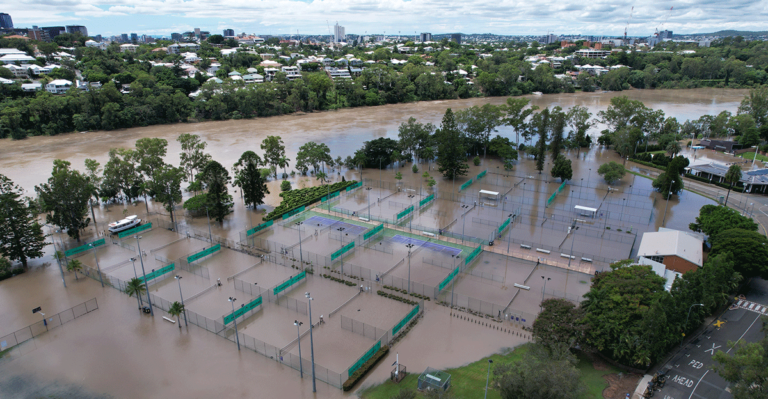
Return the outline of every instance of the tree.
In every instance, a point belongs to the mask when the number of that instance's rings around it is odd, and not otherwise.
[[[689,162],[686,158],[679,156],[672,159],[667,166],[666,172],[661,173],[657,178],[653,180],[652,185],[656,191],[662,193],[664,198],[667,199],[674,194],[678,194],[684,189],[684,184],[681,175],[682,172]]]
[[[742,172],[741,168],[738,164],[734,164],[729,167],[724,177],[724,180],[729,183],[729,187],[725,201],[724,206],[727,206],[727,204],[730,192],[734,184],[740,181],[742,177]]]
[[[412,167],[412,172],[414,173],[418,173],[419,169],[417,165],[415,164],[413,164]]]
[[[502,110],[506,112],[506,116],[503,120],[504,124],[513,128],[516,134],[516,143],[520,145],[520,134],[526,132],[528,129],[528,119],[539,106],[532,106],[526,109],[530,101],[528,98],[508,98],[506,104]]]
[[[184,180],[185,172],[183,168],[165,164],[153,172],[153,178],[149,183],[150,189],[154,194],[155,199],[163,204],[170,215],[171,219],[171,223],[175,223],[174,209],[176,204],[182,203],[182,197],[181,182]]]
[[[290,191],[291,189],[291,185],[290,181],[286,180],[284,180],[281,184],[281,191],[283,192]]]
[[[93,198],[97,201],[99,200],[99,191],[98,189],[101,185],[104,178],[98,175],[103,171],[100,167],[100,163],[93,159],[86,158],[84,162],[86,170],[86,175],[92,188],[92,194]],[[89,199],[89,204],[90,202],[92,216],[94,223],[96,222],[94,209],[93,206],[93,201]]]
[[[393,160],[393,156],[399,149],[399,143],[395,140],[388,138],[381,137],[374,140],[364,142],[364,147],[363,149],[367,163],[365,167],[374,168],[386,168]]]
[[[714,237],[710,237],[713,244],[710,252],[710,256],[715,256],[726,253],[730,253],[730,257],[734,262],[736,271],[746,278],[757,277],[768,278],[768,265],[765,261],[768,257],[768,238],[756,231],[750,231],[737,228],[733,228],[717,233]]]
[[[398,129],[399,146],[402,150],[404,152],[410,153],[414,159],[424,158],[421,153],[429,144],[430,137],[435,132],[435,127],[430,123],[425,124],[419,123],[415,118],[410,117],[407,122],[401,124]]]
[[[466,151],[464,147],[462,134],[457,125],[452,111],[449,107],[443,116],[440,128],[436,131],[436,136],[438,144],[437,157],[438,170],[446,178],[453,178],[466,175],[469,167],[466,163]]]
[[[203,169],[201,175],[201,181],[205,184],[207,191],[206,203],[210,217],[223,224],[224,217],[232,212],[233,204],[231,195],[228,194],[228,184],[230,181],[229,173],[221,164],[216,161],[210,161]]]
[[[320,164],[332,159],[330,155],[330,150],[325,143],[318,144],[314,142],[310,141],[301,146],[298,151],[295,166],[302,174],[306,174],[309,169],[309,166],[312,166],[315,173],[320,166]]]
[[[79,279],[77,275],[77,272],[82,270],[83,267],[81,262],[77,259],[73,259],[68,262],[68,263],[66,267],[67,271],[71,271],[75,273],[76,279],[76,280],[80,280]]]
[[[749,94],[742,101],[738,109],[738,114],[747,114],[751,116],[758,128],[768,123],[768,87],[764,85],[751,89]]]
[[[762,330],[764,335],[761,341],[748,343],[741,341],[736,343],[729,341],[727,347],[736,349],[732,355],[718,349],[713,358],[716,363],[713,368],[722,378],[731,383],[730,388],[735,399],[764,399],[766,395],[765,391],[768,384],[768,320],[763,320]]]
[[[171,305],[168,311],[169,315],[170,315],[177,318],[177,323],[180,329],[182,328],[181,324],[180,323],[180,318],[179,316],[184,313],[185,309],[184,310],[184,305],[177,301],[174,301]]]
[[[564,351],[559,348],[554,353],[550,353],[546,348],[538,345],[531,345],[520,361],[495,365],[493,372],[495,385],[499,388],[502,399],[539,398],[576,399],[585,394],[586,388],[580,377],[579,372],[575,365],[577,359],[566,350]]]
[[[245,204],[255,208],[259,205],[263,204],[263,200],[269,192],[266,186],[266,181],[259,169],[259,165],[263,163],[258,155],[252,151],[245,151],[236,163],[233,168],[235,176],[234,185],[241,188],[241,192],[243,195]]]
[[[537,343],[545,346],[550,347],[560,344],[566,344],[570,348],[580,344],[583,339],[583,335],[586,327],[581,321],[584,315],[583,309],[579,308],[568,300],[555,298],[545,300],[541,303],[542,309],[534,323],[533,328],[533,335]]]
[[[487,152],[487,147],[490,139],[491,133],[496,131],[496,127],[502,124],[502,111],[500,107],[490,104],[485,104],[481,107],[475,106],[456,112],[455,117],[465,134],[465,137],[473,141],[472,147],[476,147],[476,145],[482,146],[484,150],[484,159]]]
[[[264,163],[270,165],[274,171],[274,176],[277,180],[277,167],[287,164],[288,159],[285,156],[285,146],[280,136],[267,136],[262,142],[260,147],[264,152]]]
[[[109,150],[109,160],[105,166],[103,184],[109,187],[113,187],[117,193],[122,192],[129,202],[140,195],[140,186],[143,181],[142,177],[138,171],[135,162],[136,158],[133,150],[127,149],[116,149],[114,148]]]
[[[597,173],[602,176],[607,183],[612,185],[617,181],[621,179],[626,173],[624,166],[613,161],[610,162],[602,164],[598,169]]]
[[[543,111],[534,116],[532,124],[535,128],[539,135],[539,139],[536,145],[536,168],[539,172],[539,175],[543,171],[546,157],[547,139],[547,131],[549,127],[549,111],[546,107]]]
[[[669,142],[669,143],[666,147],[666,153],[671,157],[675,157],[682,149],[681,145],[678,141],[674,140]]]
[[[139,310],[141,310],[143,303],[142,299],[142,295],[146,292],[146,288],[145,284],[141,279],[137,278],[131,278],[129,282],[126,285],[125,289],[125,293],[130,297],[135,295],[139,304]]]
[[[559,106],[555,106],[550,114],[551,128],[551,143],[552,159],[557,160],[564,145],[564,129],[566,122],[566,115]]]
[[[750,218],[741,215],[737,210],[729,208],[725,206],[713,205],[705,205],[700,208],[699,214],[696,218],[694,223],[689,224],[689,229],[695,232],[702,232],[708,236],[713,237],[723,231],[736,228],[748,231],[758,231],[758,225]]]
[[[566,115],[566,119],[569,126],[572,130],[573,140],[578,149],[577,155],[580,155],[580,148],[583,147],[588,146],[591,140],[588,140],[587,132],[595,123],[594,121],[590,121],[592,114],[589,112],[587,107],[577,105],[569,109]]]
[[[34,208],[29,205],[29,200],[22,200],[23,188],[13,183],[9,178],[0,173],[0,255],[12,261],[20,261],[25,269],[28,259],[42,257],[45,244],[45,236],[40,225],[37,221],[33,212]]]
[[[164,161],[163,159],[167,152],[167,140],[160,138],[142,138],[136,141],[136,150],[132,153],[137,164],[137,170],[145,175],[148,179],[152,179],[156,171],[164,166]]]
[[[563,181],[569,180],[572,178],[573,172],[571,162],[571,160],[566,158],[564,155],[560,154],[554,161],[554,165],[551,171],[552,178],[559,178]]]
[[[206,166],[211,159],[210,155],[203,152],[207,146],[206,142],[201,140],[199,136],[194,134],[184,133],[179,136],[177,140],[181,145],[182,152],[180,154],[181,166],[186,171],[187,181],[193,181],[193,177],[204,167]]]
[[[68,235],[79,242],[81,229],[86,228],[91,220],[87,218],[88,204],[93,189],[87,177],[77,171],[71,170],[69,162],[56,159],[54,163],[52,174],[47,183],[35,187],[41,206],[41,211],[49,213],[46,217],[46,221],[67,231]]]

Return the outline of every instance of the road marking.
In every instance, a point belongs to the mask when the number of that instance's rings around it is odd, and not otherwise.
[[[730,352],[738,343],[743,337],[751,328],[755,323],[762,316],[758,315],[755,319],[739,338],[734,344],[734,345],[730,347],[726,353],[726,354]],[[693,389],[688,399],[692,398],[694,393],[702,379],[706,376],[710,370],[707,370],[702,376],[696,384]]]
[[[721,347],[720,345],[717,345],[713,343],[712,346],[712,348],[705,350],[705,354],[706,352],[710,352],[711,356],[713,356],[715,350]]]
[[[720,328],[724,323],[725,325],[725,322],[718,320],[714,323],[712,323],[716,326],[714,327]]]

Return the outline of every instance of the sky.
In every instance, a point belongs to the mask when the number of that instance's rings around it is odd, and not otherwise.
[[[668,29],[678,33],[704,33],[727,29],[744,30],[768,30],[768,0],[705,0],[674,2],[647,0],[642,2],[593,0],[525,0],[307,0],[124,0],[118,3],[113,0],[19,0],[5,2],[0,11],[12,15],[15,27],[70,25],[85,25],[90,35],[113,35],[128,33],[169,36],[173,32],[191,31],[195,28],[221,34],[223,29],[232,28],[237,33],[253,33],[263,35],[309,34],[328,35],[336,22],[345,27],[347,34],[362,34],[411,35],[422,32],[441,33],[491,33],[505,35],[543,35],[548,34],[623,35],[626,26],[629,36],[649,36],[657,29]]]

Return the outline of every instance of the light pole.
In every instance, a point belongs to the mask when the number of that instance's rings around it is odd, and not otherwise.
[[[486,383],[485,390],[485,394],[484,398],[487,399],[487,391],[489,379],[491,363],[492,365],[493,361],[494,360],[490,359],[488,361],[489,367],[488,365],[488,370]]]
[[[181,288],[180,283],[182,276],[176,274],[175,278],[178,282],[182,307],[184,311],[183,312],[184,314],[185,324],[188,328],[188,323],[186,313],[186,308],[185,308],[183,296]]]
[[[454,291],[456,276],[452,279],[451,300],[451,309],[453,309],[453,304],[454,304],[453,300],[454,296]],[[457,254],[455,255],[451,255],[453,259],[453,267],[451,272],[453,272],[454,269],[455,271],[455,264],[457,259],[459,259],[459,255]]]
[[[371,217],[370,212],[371,212],[370,197],[370,190],[372,190],[372,187],[366,187],[367,194],[368,208],[368,218],[370,222]]]
[[[408,256],[407,254],[408,260],[408,292],[410,295],[411,289],[410,291],[411,281],[410,277],[411,265],[410,259],[411,257],[411,249],[414,245],[410,243],[405,245],[408,249]]]
[[[573,248],[575,240],[575,233],[579,228],[579,226],[573,226],[572,227],[571,233],[572,235],[572,243],[571,250],[569,256],[568,268],[570,268],[571,260],[573,257]],[[574,225],[575,225],[575,221],[574,220]]]
[[[297,222],[296,224],[299,234],[300,242],[299,240],[300,254],[300,260],[302,269],[302,271],[304,267],[303,260],[302,248],[301,241],[302,241],[301,234],[301,224],[302,226],[303,222]]]
[[[542,302],[543,304],[545,292],[546,286],[546,282],[552,279],[550,278],[546,278],[546,280],[544,276],[541,276],[544,282],[544,285],[542,291]],[[542,311],[542,307],[540,303],[540,312]]]
[[[342,253],[340,254],[341,270],[342,279],[344,278],[343,267],[343,249],[344,245],[343,238],[343,231],[346,229],[343,227],[341,227],[337,229],[340,233],[341,247]]]
[[[143,262],[143,258],[140,247],[140,241],[141,236],[135,235],[134,234],[134,238],[136,238],[137,242],[137,246],[139,253],[139,257],[141,265],[145,287],[147,292],[148,302],[150,310],[151,315],[154,316],[154,315],[149,289]]]
[[[309,313],[310,331],[311,356],[312,366],[312,374],[313,388],[313,392],[316,392],[315,365],[314,360],[313,337],[313,328],[311,312],[311,301],[314,299],[311,297],[309,292],[305,292],[305,296],[308,300]]]
[[[704,306],[704,304],[700,304],[692,304],[689,308],[688,314],[687,315],[686,322],[683,327],[684,332],[687,325],[690,315],[691,311],[694,306]],[[683,331],[683,335],[681,338],[681,346],[684,339],[684,333]]]
[[[51,233],[51,239],[54,250],[54,256],[56,257],[59,267],[63,285],[66,289],[66,284],[61,261],[60,257],[57,254],[56,246],[55,241],[53,237],[53,233]],[[49,231],[53,231],[53,230],[49,225]],[[63,247],[62,245],[62,249],[63,251]]]
[[[465,213],[463,217],[462,228],[462,243],[463,245],[465,229],[466,213]]]
[[[232,312],[235,330],[236,335],[236,339],[238,351],[240,350],[239,336],[238,333],[236,319],[237,318],[235,314],[234,302],[237,300],[233,297],[229,297],[228,301],[232,304]]]
[[[591,174],[591,168],[589,168],[588,180],[587,187],[589,190],[589,181]]]
[[[132,263],[132,265],[134,273],[136,279],[138,279],[137,273],[135,267],[135,262],[136,258],[133,257],[129,259]],[[143,300],[140,295],[141,294],[137,294],[137,296],[139,299],[140,304],[140,308],[143,307]]]
[[[755,145],[757,146],[753,146],[755,147],[755,153],[753,158],[753,162],[752,163],[751,168],[754,168],[756,157],[758,150],[759,146]]]
[[[663,220],[662,227],[665,227],[665,223],[667,211],[669,200],[672,195],[671,189],[672,183],[671,181],[670,186],[670,191],[668,192],[667,201],[665,206],[665,210]]]
[[[209,232],[209,239],[211,243],[212,244],[213,244],[212,235],[211,233],[210,220],[208,207],[206,206],[207,223]]]
[[[621,218],[622,224],[623,226],[623,216],[626,203],[626,198],[621,199],[623,200],[622,205],[623,203],[622,208],[622,213]]]
[[[100,282],[103,289],[104,286],[102,272],[101,272],[97,256],[96,249],[96,248],[93,243],[89,243],[88,245],[94,250],[94,256],[96,264],[100,279]]]
[[[298,321],[299,320],[295,320],[293,325],[297,326],[297,337],[299,352],[300,373],[301,378],[303,378],[303,366],[301,354],[301,347],[300,338],[301,340],[300,331],[300,326],[304,324],[303,323]]]

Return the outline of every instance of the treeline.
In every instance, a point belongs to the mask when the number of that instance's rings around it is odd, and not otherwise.
[[[222,84],[207,81],[208,77],[200,73],[191,78],[180,68],[181,56],[152,51],[152,46],[142,45],[136,53],[121,53],[115,42],[106,51],[82,47],[85,37],[63,36],[59,41],[75,47],[76,63],[65,61],[55,77],[73,78],[79,70],[86,80],[105,84],[104,88],[86,94],[74,89],[61,97],[43,93],[23,93],[18,84],[0,86],[0,137],[23,138],[30,135],[52,135],[64,132],[123,128],[189,121],[249,118],[341,108],[483,96],[523,95],[536,91],[547,93],[571,92],[575,90],[572,84],[554,75],[576,69],[575,64],[567,59],[557,70],[543,64],[534,69],[523,59],[530,54],[553,54],[557,47],[508,43],[502,48],[482,44],[475,49],[450,43],[441,51],[419,55],[403,54],[381,47],[369,54],[362,47],[348,47],[325,54],[336,59],[350,53],[363,60],[408,59],[407,65],[371,64],[355,79],[332,81],[324,72],[303,72],[304,79],[290,81],[280,72],[272,82],[253,85],[227,80]],[[717,80],[718,87],[743,87],[765,83],[767,59],[763,42],[722,41],[689,55],[679,54],[683,48],[676,45],[668,51],[637,52],[612,54],[606,60],[576,59],[580,63],[629,66],[633,69],[619,68],[597,78],[583,72],[577,83],[583,90],[667,87],[694,87]],[[205,70],[214,58],[222,64],[216,75],[225,79],[230,71],[245,73],[250,66],[262,71],[260,55],[240,51],[232,56],[222,57],[219,49],[204,41],[199,52],[201,70]],[[283,47],[276,54],[289,55],[294,52],[306,55],[317,54],[318,47],[303,45],[297,48]],[[50,43],[37,43],[44,56],[36,62],[41,65],[58,49]],[[21,48],[33,53],[31,45],[18,40],[0,39],[0,46]],[[149,61],[173,62],[174,68],[152,67]],[[201,94],[192,100],[188,95],[202,87]],[[120,94],[123,85],[130,85],[130,94]],[[465,71],[474,84],[470,84],[458,70]],[[492,55],[487,58],[479,58],[481,50]],[[281,62],[286,65],[294,64],[296,59]],[[425,66],[427,59],[435,66]],[[413,45],[422,51],[424,45]]]

